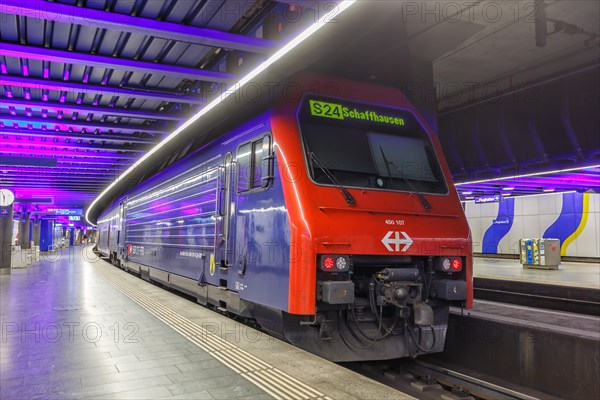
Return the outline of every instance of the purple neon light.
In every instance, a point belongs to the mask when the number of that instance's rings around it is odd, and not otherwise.
[[[23,76],[29,76],[29,69],[28,65],[24,63],[22,66],[22,72]]]
[[[49,100],[49,96],[47,92],[48,91],[43,91],[42,95],[42,99],[43,101],[47,101]]]
[[[66,95],[61,93],[59,100],[59,102],[64,103],[65,103],[66,99]]]
[[[69,81],[70,75],[70,71],[69,69],[65,69],[64,72],[63,76],[63,80],[68,81]]]
[[[7,74],[8,72],[7,73],[7,68],[6,64],[2,63],[1,65],[0,63],[0,70],[2,74]]]
[[[36,100],[26,101],[22,99],[3,100],[2,106],[15,106],[21,108],[26,107],[30,107],[34,109],[39,109],[48,108],[55,111],[62,110],[66,113],[77,112],[81,114],[100,114],[105,113],[108,115],[130,117],[142,119],[154,119],[179,121],[185,117],[181,114],[159,114],[150,110],[146,111],[140,110],[127,110],[123,108],[110,108],[79,104],[76,105],[72,103],[45,102]],[[77,103],[81,103],[84,98],[84,94],[79,94]]]
[[[9,90],[5,90],[5,93],[8,98],[13,98],[13,94],[12,90],[8,89]]]
[[[32,148],[37,147],[35,148],[47,149],[50,147],[64,150],[69,149],[77,151],[85,151],[89,150],[98,151],[108,151],[112,152],[123,151],[130,153],[136,153],[145,152],[145,149],[119,145],[112,145],[90,144],[78,142],[52,142],[42,141],[43,138],[37,138],[37,140],[32,140],[30,137],[30,140],[17,140],[3,139],[2,144],[8,146],[20,147],[25,146]],[[69,140],[66,136],[64,139]]]
[[[42,116],[43,118],[47,118],[48,116],[48,110],[44,109],[43,111],[42,109]]]
[[[114,96],[113,95],[129,96],[141,98],[148,98],[163,101],[168,101],[177,103],[194,104],[199,104],[205,101],[197,96],[190,96],[180,95],[171,91],[154,88],[149,90],[138,90],[111,86],[93,85],[70,82],[31,78],[31,77],[4,76],[0,75],[0,84],[7,86],[27,87],[31,88],[60,91],[66,90],[73,91],[83,91],[89,94]]]
[[[12,57],[27,58],[32,60],[56,62],[106,68],[111,68],[136,72],[145,73],[159,74],[175,78],[197,80],[224,83],[230,82],[236,77],[232,74],[210,70],[205,70],[182,66],[162,64],[144,61],[135,60],[80,53],[70,51],[51,49],[39,47],[34,48],[30,46],[10,43],[3,43],[0,49],[0,55]]]
[[[88,83],[89,81],[90,74],[87,71],[84,75],[83,79],[83,83]]]
[[[29,90],[24,90],[24,93],[25,99],[30,100],[31,98],[31,94]]]
[[[55,144],[51,147],[46,149],[33,149],[28,147],[24,148],[7,147],[3,142],[0,146],[0,154],[16,154],[39,155],[55,157],[58,156],[79,157],[94,158],[119,159],[128,159],[133,160],[137,159],[139,155],[130,153],[124,154],[117,153],[116,151],[105,151],[101,152],[93,151],[60,151],[55,149],[63,147],[59,144]]]
[[[44,67],[43,72],[43,77],[47,79],[50,77],[50,69],[48,67]]]

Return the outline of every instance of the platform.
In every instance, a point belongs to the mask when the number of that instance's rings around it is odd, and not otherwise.
[[[561,264],[557,270],[526,269],[515,259],[498,259],[474,257],[474,295],[476,299],[515,304],[545,309],[600,316],[600,264],[566,262]]]
[[[600,289],[600,263],[586,263],[564,262],[555,270],[526,269],[520,264],[518,259],[497,259],[493,258],[473,257],[473,274],[475,278],[497,279],[555,285],[596,289]]]
[[[187,299],[148,283],[97,258],[88,247],[79,246],[48,256],[42,255],[40,262],[28,268],[13,269],[10,275],[0,275],[2,339],[0,345],[0,399],[159,399],[407,399],[411,397],[290,345],[203,307]]]

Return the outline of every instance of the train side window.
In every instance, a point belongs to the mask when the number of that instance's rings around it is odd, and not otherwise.
[[[238,168],[238,192],[243,192],[252,190],[258,188],[267,188],[272,177],[272,166],[273,158],[271,148],[271,140],[270,135],[266,135],[260,139],[245,143],[238,148],[237,160]]]

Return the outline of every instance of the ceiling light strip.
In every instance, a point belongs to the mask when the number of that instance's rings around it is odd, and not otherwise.
[[[86,212],[86,219],[91,225],[95,225],[89,220],[90,212],[94,207],[117,183],[128,175],[137,167],[172,140],[184,130],[250,81],[293,49],[315,33],[356,2],[356,0],[344,0],[314,23],[277,51],[265,61],[255,68],[239,81],[233,85],[214,100],[209,103],[172,133],[160,142],[131,166],[102,192],[92,203]]]
[[[562,173],[590,169],[595,168],[599,168],[600,164],[598,165],[594,165],[582,167],[577,167],[564,169],[539,172],[525,174],[512,176],[507,176],[503,177],[472,181],[455,183],[455,186],[460,186],[480,183],[484,183],[496,181],[509,180],[513,181],[518,179],[551,174]]]

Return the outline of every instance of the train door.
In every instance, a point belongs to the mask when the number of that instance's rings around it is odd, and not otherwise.
[[[117,251],[118,256],[119,260],[123,259],[126,254],[125,247],[125,226],[126,204],[127,200],[125,199],[120,205],[119,209],[118,228]]]
[[[229,286],[228,281],[229,271],[235,262],[235,235],[231,235],[232,229],[232,214],[235,207],[233,200],[234,165],[232,153],[227,153],[221,171],[218,199],[218,217],[220,222],[218,226],[216,249],[217,256],[215,262],[211,261],[210,272],[212,276],[216,275],[218,280],[218,286],[227,288]]]
[[[268,210],[273,204],[271,194],[267,192],[273,177],[273,167],[272,142],[270,134],[268,133],[240,145],[237,152],[237,170],[235,231],[237,251],[237,261],[234,269],[236,273],[233,285],[236,291],[245,291],[245,296],[248,295],[249,275],[260,276],[261,268],[265,266],[261,256],[263,247],[267,251],[272,243],[268,226],[272,226],[267,222],[271,215]]]

